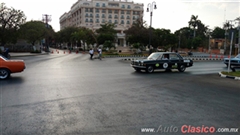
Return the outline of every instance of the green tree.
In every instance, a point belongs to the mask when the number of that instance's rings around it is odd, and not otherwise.
[[[166,50],[170,48],[175,46],[177,42],[177,38],[175,34],[171,33],[172,32],[168,29],[153,29],[153,35],[152,33],[153,38],[152,36],[153,47],[155,48],[159,47],[167,49]]]
[[[178,39],[177,48],[190,48],[191,46],[190,42],[193,32],[194,31],[190,28],[188,27],[184,27],[176,31],[175,32],[174,34],[176,35]]]
[[[198,16],[196,16],[192,15],[190,21],[188,23],[190,28],[193,28],[193,38],[191,44],[192,42],[191,49],[192,47],[196,48],[200,46],[203,47],[207,45],[206,42],[207,44],[208,37],[207,39],[208,26],[207,26],[201,22],[202,21],[198,19]],[[197,38],[197,39],[194,38],[198,37]]]
[[[196,33],[196,28],[199,24],[200,23],[202,22],[199,20],[198,19],[198,15],[194,16],[195,15],[192,15],[190,21],[188,23],[190,28],[193,28],[194,32],[194,35],[193,35],[195,39]]]
[[[111,50],[113,47],[115,49],[116,48],[112,41],[106,40],[103,45],[104,48],[108,48],[108,50]]]
[[[33,45],[35,45],[36,42],[41,40],[42,39],[46,37],[48,32],[47,31],[46,25],[43,22],[39,21],[30,21],[20,26],[20,28],[21,38],[25,39],[26,40]]]
[[[60,41],[62,43],[67,43],[68,45],[68,46],[72,43],[73,39],[72,37],[72,33],[80,31],[79,30],[79,28],[75,27],[68,27],[64,28],[64,29],[59,31],[58,34],[59,32],[58,37],[59,38],[58,41]]]
[[[5,45],[7,43],[15,43],[17,40],[17,31],[20,27],[21,24],[25,23],[26,18],[24,13],[22,12],[24,11],[17,10],[13,8],[10,8],[6,7],[4,3],[1,3],[0,6],[0,43],[1,43],[0,45]]]
[[[71,34],[71,37],[73,41],[78,41],[76,42],[81,43],[82,40],[83,44],[84,50],[86,49],[85,47],[85,43],[90,44],[98,43],[97,42],[96,36],[93,31],[87,28],[82,28],[84,27],[80,28],[79,29],[79,30]]]
[[[139,18],[140,19],[138,19],[133,23],[132,28],[131,26],[128,30],[124,31],[126,34],[126,38],[127,40],[130,44],[139,43],[144,46],[146,46],[149,42],[149,30],[145,27],[147,26],[145,21],[141,21],[143,20]]]
[[[219,27],[215,27],[211,34],[212,38],[224,38],[225,32],[225,30]]]
[[[113,28],[115,28],[115,25],[113,24],[108,23],[104,24],[101,24],[101,28],[100,28],[96,30],[97,36],[97,40],[99,44],[104,44],[105,41],[109,41],[114,42],[116,38],[117,31]]]

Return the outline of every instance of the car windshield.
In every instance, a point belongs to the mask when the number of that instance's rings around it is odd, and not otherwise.
[[[240,54],[239,54],[234,58],[239,58],[240,60]]]
[[[147,59],[151,60],[149,59],[153,60],[157,60],[157,57],[158,59],[161,54],[159,53],[153,53],[149,56],[148,57]]]
[[[9,59],[1,55],[0,57],[5,60],[7,60]]]

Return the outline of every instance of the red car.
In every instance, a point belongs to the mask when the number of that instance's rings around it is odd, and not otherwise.
[[[9,74],[21,72],[24,71],[25,67],[25,64],[23,60],[10,60],[2,56],[0,56],[0,78],[1,80],[6,79],[11,75]]]

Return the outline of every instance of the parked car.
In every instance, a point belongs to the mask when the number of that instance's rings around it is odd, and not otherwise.
[[[160,69],[164,69],[168,70],[173,69],[178,69],[179,72],[184,72],[187,67],[189,67],[193,66],[193,61],[191,60],[187,60],[182,58],[180,54],[173,52],[155,52],[153,53],[146,58],[148,59],[136,60],[131,61],[131,66],[137,71],[145,70],[146,72],[150,73],[154,72],[154,70]]]
[[[233,58],[230,58],[230,67],[239,66],[240,66],[240,54],[239,54]],[[226,64],[227,68],[229,63],[229,58],[224,58],[224,64]]]
[[[4,57],[5,56],[0,56],[0,78],[1,80],[6,79],[11,75],[9,74],[16,73],[24,71],[25,67],[26,69],[25,64],[23,60],[10,60]]]

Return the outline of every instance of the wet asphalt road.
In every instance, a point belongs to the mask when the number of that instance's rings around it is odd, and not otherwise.
[[[183,125],[200,126],[205,126],[219,128],[240,128],[240,82],[235,80],[225,78],[221,78],[217,75],[218,71],[226,70],[225,66],[220,61],[208,62],[195,62],[193,67],[187,69],[183,74],[176,71],[170,72],[160,71],[152,74],[142,73],[137,73],[130,67],[129,62],[124,62],[117,58],[109,58],[101,60],[89,60],[88,55],[77,54],[63,55],[49,55],[19,58],[25,60],[27,67],[23,73],[14,74],[7,80],[0,81],[1,121],[0,135],[39,135],[46,134],[50,135],[57,134],[110,135],[117,134],[122,135],[137,134],[181,134],[181,128]],[[169,127],[174,126],[176,132],[166,133],[162,133],[160,127]],[[154,128],[155,133],[144,133],[140,131],[144,128]],[[234,135],[240,133],[214,133],[226,135],[229,134]]]

